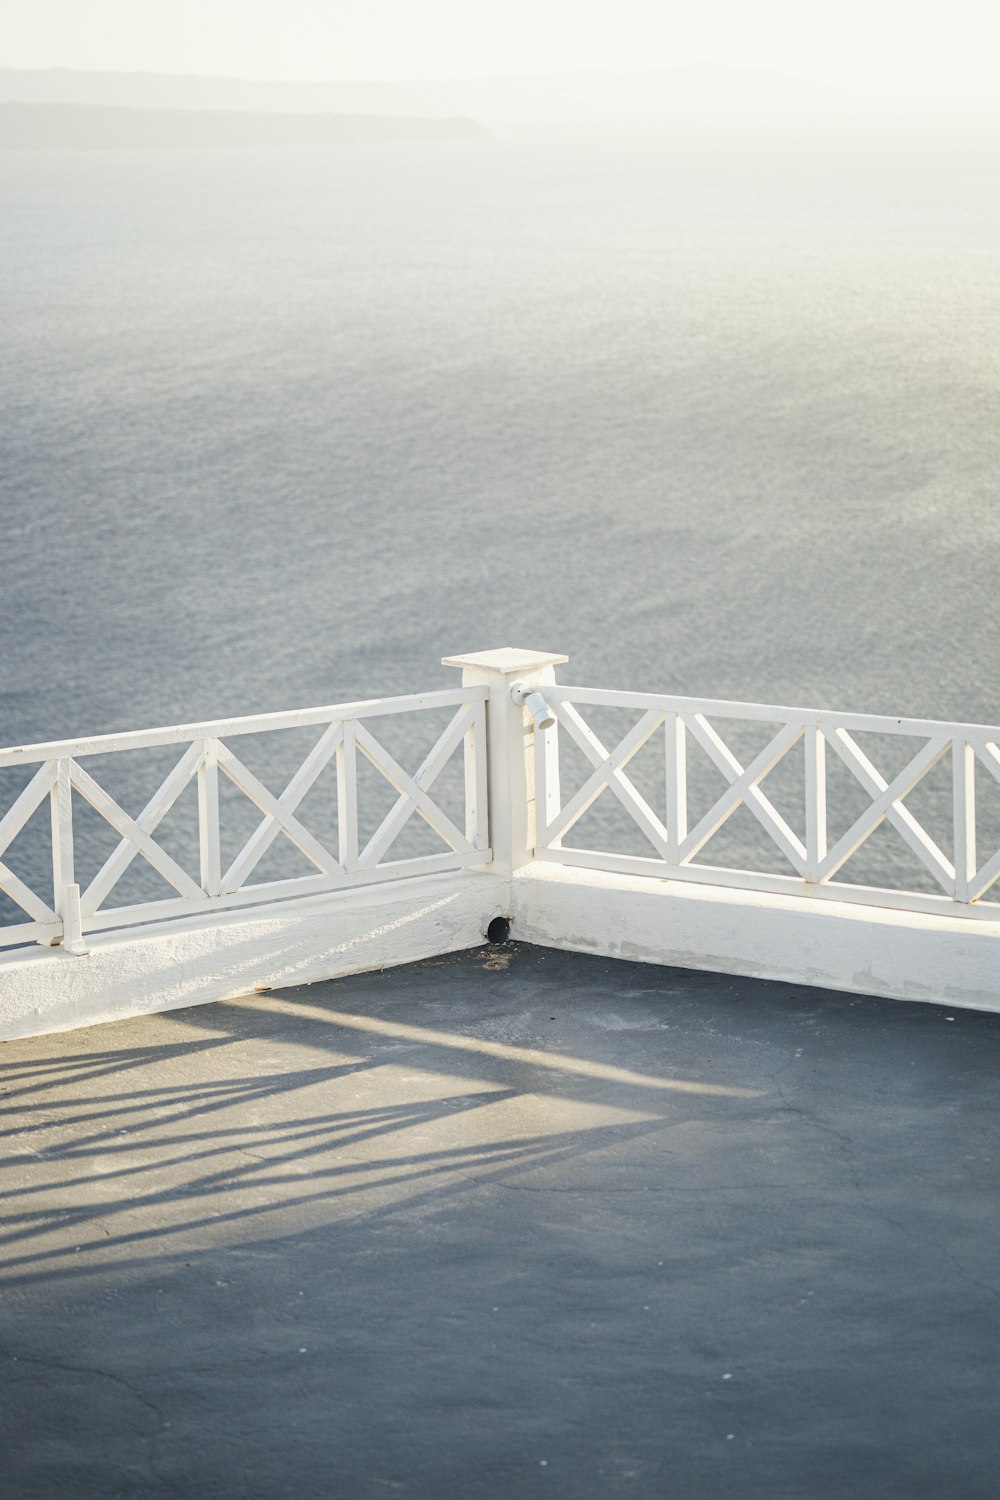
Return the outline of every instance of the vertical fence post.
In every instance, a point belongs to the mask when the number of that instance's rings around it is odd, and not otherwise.
[[[665,716],[665,761],[667,840],[670,864],[680,865],[680,848],[688,833],[687,815],[686,725],[677,712],[668,712]]]
[[[975,875],[977,866],[975,780],[975,753],[971,744],[956,738],[953,742],[953,777],[955,900],[968,904],[969,898],[969,884]]]
[[[87,952],[83,936],[79,886],[76,882],[73,832],[71,762],[67,757],[57,762],[56,778],[50,794],[52,850],[53,906],[57,915],[62,921],[62,934],[56,941],[67,952],[80,956]]]
[[[202,889],[209,898],[221,893],[221,862],[219,806],[218,754],[219,746],[218,739],[208,739],[203,742],[203,759],[198,768],[200,871]]]
[[[529,830],[529,839],[532,847],[536,848],[544,842],[545,847],[552,849],[561,847],[561,835],[550,839],[546,835],[546,831],[561,809],[561,795],[558,734],[558,722],[546,727],[534,729],[534,762],[535,772],[534,828]]]
[[[79,884],[65,886],[63,894],[63,935],[61,945],[64,952],[77,956],[85,956],[89,951],[83,934]]]
[[[527,710],[511,698],[513,684],[542,688],[555,682],[554,667],[569,660],[564,655],[509,648],[444,658],[442,664],[463,670],[463,686],[488,686],[487,709],[488,806],[492,863],[488,869],[507,877],[531,860],[536,834],[536,811],[544,827],[546,809],[536,809],[536,786],[534,752],[534,726]],[[547,796],[553,792],[550,766]]]
[[[804,739],[805,772],[806,850],[806,880],[818,884],[820,867],[827,854],[827,824],[825,738],[822,730],[816,725],[806,727]]]
[[[477,849],[489,849],[488,778],[486,711],[485,703],[477,706],[476,717],[464,736],[464,767],[465,831],[467,839]]]
[[[339,860],[346,872],[357,871],[359,859],[357,772],[356,721],[347,719],[343,723],[343,737],[336,751],[337,785],[338,845]]]

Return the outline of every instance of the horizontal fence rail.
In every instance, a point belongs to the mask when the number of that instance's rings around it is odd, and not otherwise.
[[[984,900],[1000,877],[1000,840],[995,833],[985,854],[977,845],[977,769],[1000,784],[1000,727],[854,714],[671,696],[549,685],[543,691],[557,723],[535,731],[536,817],[535,858],[570,866],[951,915],[1000,919],[1000,902]],[[855,884],[836,877],[882,824],[888,825],[938,888],[935,894],[887,884]],[[738,809],[747,808],[789,870],[785,875],[746,867],[719,867],[698,857]],[[580,819],[608,791],[642,837],[641,854],[577,847],[567,842]],[[942,761],[950,765],[949,837],[936,839],[906,805],[906,799]],[[829,760],[831,753],[864,795],[865,806],[836,838],[828,833],[831,820]],[[792,753],[800,757],[801,797],[795,818],[783,816],[761,784]],[[707,809],[690,817],[687,758],[692,747],[714,768],[724,787]],[[918,741],[902,769],[885,776],[856,738],[866,735],[906,736]],[[629,774],[630,762],[658,735],[662,741],[661,792],[654,805]],[[741,760],[713,722],[738,720],[774,727],[764,747]],[[587,709],[631,710],[635,722],[617,742],[607,746],[586,719]],[[563,802],[560,748],[568,739],[591,768],[582,784]]]
[[[465,688],[19,747],[0,750],[0,767],[38,767],[8,807],[0,806],[0,890],[30,919],[0,928],[0,948],[32,942],[63,945],[71,952],[84,952],[86,933],[353,887],[486,863],[491,857],[487,822],[486,687]],[[102,786],[99,774],[80,765],[82,758],[174,746],[181,752],[170,772],[135,818]],[[312,727],[320,732],[280,794],[272,792],[247,766],[230,744],[242,736]],[[376,736],[380,717],[453,709],[450,722],[410,776]],[[48,800],[51,825],[51,901],[3,862],[11,843]],[[81,798],[120,838],[94,879],[80,889],[74,856],[74,804]],[[192,781],[197,785],[198,869],[188,869],[154,837],[160,824]],[[262,815],[254,831],[227,865],[222,859],[219,792],[223,777]],[[359,841],[358,756],[366,759],[397,794],[392,806],[363,845]],[[331,763],[336,769],[336,849],[310,831],[299,804]],[[146,861],[177,894],[135,905],[110,906],[109,899],[136,857]],[[314,874],[254,883],[254,873],[269,847],[283,837],[314,867]],[[460,827],[430,795],[435,783],[461,747],[464,760],[464,827]],[[391,858],[391,849],[414,813],[419,816],[446,846],[443,852],[412,858]]]

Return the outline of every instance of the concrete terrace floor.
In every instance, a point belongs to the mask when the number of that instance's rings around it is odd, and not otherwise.
[[[5,1134],[0,1292],[0,1488],[9,1500],[198,1497],[579,1500],[608,1496],[689,1500],[995,1500],[1000,1493],[997,1076],[1000,1018],[514,946],[472,951],[400,969],[0,1047]]]

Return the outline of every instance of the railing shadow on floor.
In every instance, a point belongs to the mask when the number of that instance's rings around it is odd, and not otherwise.
[[[523,1047],[433,1026],[415,1026],[298,997],[293,991],[130,1023],[135,1028],[207,1028],[214,1036],[0,1065],[10,1146],[0,1168],[8,1187],[0,1247],[0,1275],[5,1285],[69,1278],[168,1254],[172,1244],[203,1248],[279,1222],[292,1228],[348,1213],[375,1216],[457,1195],[528,1170],[556,1166],[727,1106],[747,1107],[760,1090],[641,1072],[538,1047]],[[333,1061],[275,1067],[272,1056],[276,1048],[335,1053]],[[235,1049],[254,1071],[218,1076]]]

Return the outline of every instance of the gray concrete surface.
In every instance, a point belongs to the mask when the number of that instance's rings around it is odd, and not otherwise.
[[[6,1498],[231,1497],[585,1500],[606,1496],[703,1500],[997,1500],[998,1474],[997,1070],[1000,1018],[510,946],[466,953],[394,971],[3,1046],[0,1070],[5,1135],[0,1290],[0,1488]]]

